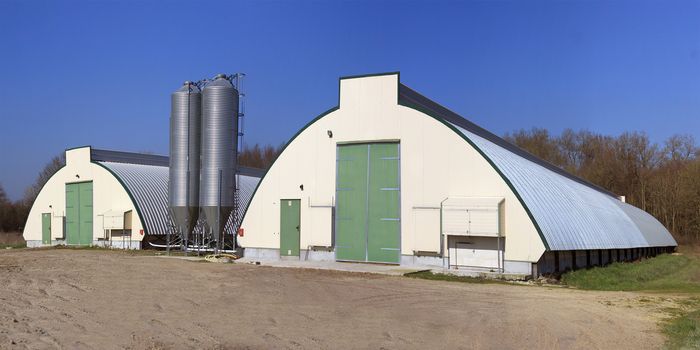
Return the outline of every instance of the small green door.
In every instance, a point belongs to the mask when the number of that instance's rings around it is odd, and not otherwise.
[[[42,213],[42,243],[45,244],[51,244],[51,213]]]
[[[72,245],[91,245],[93,238],[93,186],[92,182],[83,182],[79,183],[74,183],[66,184],[66,236],[67,244]]]
[[[282,199],[280,202],[280,256],[300,256],[300,199]]]

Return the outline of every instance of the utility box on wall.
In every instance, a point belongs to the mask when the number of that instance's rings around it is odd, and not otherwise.
[[[495,237],[504,236],[502,221],[503,217],[502,210],[504,199],[503,197],[451,197],[442,202],[441,208],[442,231],[444,235],[464,236],[476,236]]]

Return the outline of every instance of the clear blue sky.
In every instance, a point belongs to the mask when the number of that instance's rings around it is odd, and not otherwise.
[[[14,1],[0,0],[0,182],[14,200],[20,198],[45,163],[53,156],[70,147],[89,144],[100,148],[168,154],[169,94],[185,80],[195,80],[222,72],[248,73],[246,143],[283,143],[317,114],[337,104],[338,76],[399,70],[404,83],[498,134],[521,128],[544,127],[556,133],[565,128],[586,129],[612,135],[634,130],[647,132],[658,143],[675,133],[690,133],[700,142],[700,1],[562,1],[462,2],[412,1],[302,2],[199,2]]]

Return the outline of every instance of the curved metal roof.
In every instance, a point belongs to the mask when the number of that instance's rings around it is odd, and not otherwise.
[[[169,225],[168,204],[168,185],[169,171],[168,166],[137,164],[113,161],[98,161],[98,163],[114,174],[123,185],[133,199],[138,210],[147,234],[156,235],[166,235]],[[252,194],[260,179],[257,175],[259,171],[255,169],[243,168],[238,176],[240,201],[237,218],[241,218],[250,201]],[[228,228],[232,224],[233,216],[229,218]],[[120,161],[128,161],[128,159],[120,159]]]
[[[562,176],[524,158],[520,157],[477,135],[455,125],[455,127],[476,145],[495,165],[511,183],[520,196],[539,226],[543,235],[551,250],[571,250],[666,246],[676,245],[669,232],[649,214],[626,203]]]
[[[670,233],[661,223],[648,213],[631,205],[621,202],[614,194],[569,173],[513,145],[412,90],[400,84],[399,91],[399,104],[414,108],[443,121],[458,131],[467,140],[487,159],[509,184],[531,216],[548,250],[576,250],[628,248],[677,245]]]

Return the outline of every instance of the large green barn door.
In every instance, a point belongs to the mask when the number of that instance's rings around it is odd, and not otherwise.
[[[368,191],[369,195],[368,205],[367,260],[377,262],[399,263],[400,257],[400,210],[399,145],[395,143],[380,143],[369,145],[370,152],[369,181]]]
[[[299,256],[300,246],[300,199],[282,199],[280,203],[280,256]]]
[[[338,145],[337,164],[336,197],[336,260],[400,263],[400,206],[399,143],[375,143],[375,144]]]
[[[66,184],[66,236],[67,244],[72,245],[91,245],[93,237],[93,189],[92,182],[85,182],[81,183],[76,183]]]
[[[45,244],[51,244],[51,213],[42,213],[42,243]]]
[[[352,261],[366,261],[367,189],[368,157],[368,145],[362,145],[347,145],[339,146],[337,150],[336,208],[336,229],[335,248],[337,260]]]

